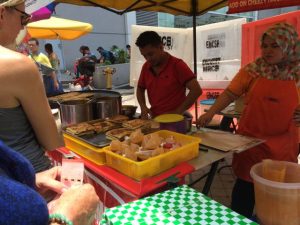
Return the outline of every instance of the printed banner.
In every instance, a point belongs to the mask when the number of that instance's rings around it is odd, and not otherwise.
[[[55,0],[26,0],[25,3],[25,11],[29,14],[31,14],[36,11],[43,7],[47,6],[48,5],[54,1]]]
[[[260,10],[268,9],[277,8],[300,5],[299,0],[228,0],[228,5],[229,9],[227,13],[235,13]]]
[[[242,24],[246,23],[246,18],[241,18],[243,19],[239,19],[210,24],[197,27],[197,70],[198,80],[203,81],[209,81],[213,82],[218,81],[229,81],[233,78],[240,68],[241,52],[241,42]],[[190,32],[190,37],[192,34],[192,30],[193,29],[189,28]]]

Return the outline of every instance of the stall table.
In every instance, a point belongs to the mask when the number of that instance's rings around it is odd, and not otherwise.
[[[186,162],[184,162],[160,174],[149,178],[145,178],[140,181],[137,181],[105,165],[98,165],[77,155],[65,148],[59,148],[57,151],[51,152],[51,157],[56,163],[60,163],[62,157],[72,158],[71,157],[81,158],[84,163],[88,182],[94,186],[100,199],[103,204],[103,208],[108,208],[123,204],[164,190],[177,185],[181,185],[185,183],[185,176],[193,172],[194,168]]]
[[[194,167],[195,171],[200,170],[208,166],[210,166],[210,171],[199,178],[195,180],[194,181],[190,180],[189,186],[192,186],[200,181],[206,177],[206,180],[202,190],[202,193],[206,195],[209,193],[214,177],[218,168],[219,163],[227,157],[233,154],[231,153],[233,152],[225,152],[207,148],[207,151],[202,151],[200,152],[198,157],[187,162]]]
[[[196,133],[198,132],[202,133],[204,131],[212,132],[215,136],[220,138],[219,134],[225,135],[229,135],[232,140],[238,140],[235,138],[249,139],[249,144],[247,141],[247,145],[243,145],[233,150],[224,151],[215,149],[207,146],[204,147],[205,151],[201,151],[200,152],[198,157],[187,162],[196,169],[195,171],[202,169],[210,165],[210,171],[194,181],[190,181],[189,185],[192,186],[201,180],[206,177],[206,180],[202,190],[202,193],[207,195],[208,194],[215,175],[217,171],[219,163],[227,157],[233,154],[233,152],[241,152],[260,144],[264,142],[264,140],[253,138],[246,137],[244,136],[231,134],[230,132],[218,131],[211,129],[203,128],[199,131],[194,127],[192,133]],[[204,143],[204,141],[201,141],[199,150],[201,150],[201,143]]]

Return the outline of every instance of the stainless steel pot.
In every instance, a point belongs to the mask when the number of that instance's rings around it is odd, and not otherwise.
[[[192,119],[194,118],[186,117],[185,116],[185,121],[186,131],[187,133],[191,131],[192,127]]]
[[[134,114],[135,115],[137,108],[137,106],[131,105],[122,105],[122,114],[129,117],[129,118],[133,118]]]
[[[94,101],[95,106],[94,107],[94,119],[103,119],[109,117],[115,116],[116,115],[121,114],[121,97],[102,97],[95,100]]]
[[[93,118],[93,107],[91,102],[87,100],[68,100],[70,101],[65,101],[60,103],[60,108],[61,122],[63,127],[70,124],[74,124],[90,120],[94,119]]]

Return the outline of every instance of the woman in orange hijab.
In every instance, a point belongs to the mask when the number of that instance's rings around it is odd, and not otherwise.
[[[224,92],[219,97],[216,102],[207,113],[199,117],[197,122],[199,126],[204,126],[212,119],[213,115],[219,112],[240,96],[245,94],[245,106],[240,119],[238,127],[238,133],[244,135],[260,138],[266,140],[263,144],[240,153],[235,153],[233,159],[232,166],[237,179],[232,194],[232,209],[237,212],[249,218],[252,216],[254,205],[254,189],[252,180],[250,176],[250,170],[253,165],[260,162],[264,159],[284,160],[285,161],[296,162],[299,148],[298,145],[298,130],[292,116],[300,113],[295,113],[299,102],[300,57],[300,43],[297,32],[292,25],[285,23],[279,23],[272,26],[263,33],[261,40],[261,57],[241,69]]]

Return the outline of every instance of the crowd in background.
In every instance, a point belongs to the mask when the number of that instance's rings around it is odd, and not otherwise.
[[[82,57],[76,60],[74,64],[74,72],[76,76],[76,80],[74,81],[74,85],[79,85],[83,88],[88,87],[90,83],[91,85],[93,74],[95,71],[95,66],[97,63],[101,65],[108,65],[121,63],[125,63],[129,62],[130,56],[130,45],[126,45],[126,51],[117,47],[116,45],[112,45],[111,50],[107,50],[100,46],[96,49],[99,53],[99,58],[93,53],[89,50],[91,49],[87,46],[84,45],[79,48],[79,50],[82,55]]]
[[[107,65],[124,63],[128,63],[130,60],[130,45],[126,45],[126,50],[120,48],[116,45],[113,45],[109,51],[100,46],[96,49],[100,56],[98,56],[92,52],[88,46],[82,45],[79,50],[82,56],[74,61],[74,70],[75,78],[74,85],[78,84],[83,88],[87,86],[91,83],[93,74],[95,70],[95,66],[97,63],[101,65]],[[47,71],[48,76],[43,76],[44,81],[45,85],[46,92],[48,96],[56,94],[62,92],[62,87],[60,83],[61,79],[60,61],[57,55],[53,50],[53,47],[51,43],[47,43],[44,45],[44,49],[47,55],[40,52],[39,46],[39,42],[36,38],[31,38],[28,42],[24,42],[18,45],[18,51],[28,56],[38,63],[38,65],[42,74],[45,75],[45,66],[41,68],[40,64],[44,65],[53,69],[53,71]]]

